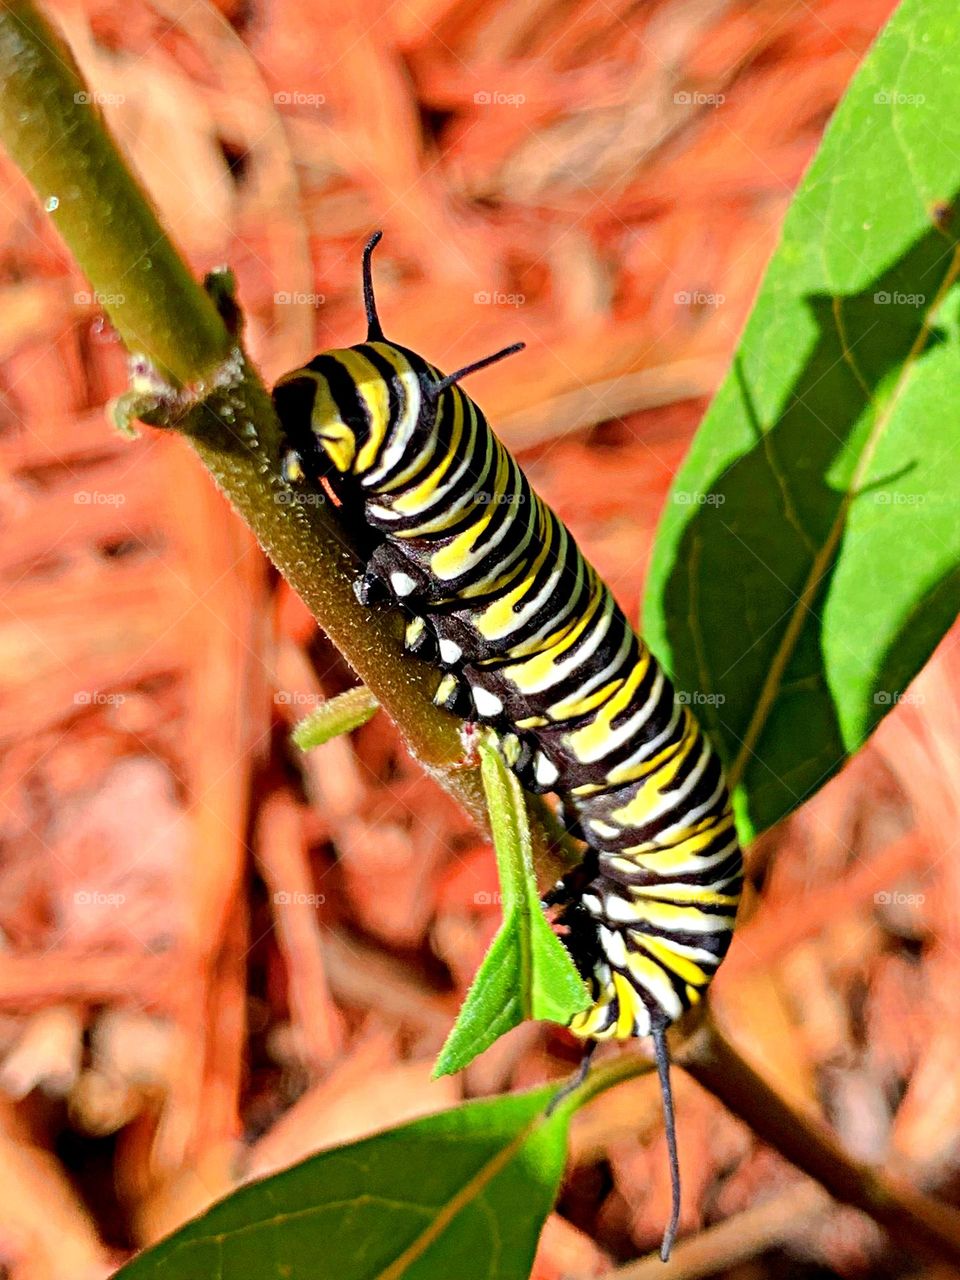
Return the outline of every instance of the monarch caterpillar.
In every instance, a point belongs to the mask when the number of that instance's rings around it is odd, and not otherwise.
[[[587,845],[583,862],[562,878],[543,902],[561,907],[562,938],[590,989],[593,1004],[570,1024],[587,1045],[581,1076],[598,1041],[652,1035],[664,1104],[674,1203],[660,1256],[668,1257],[679,1215],[679,1180],[665,1029],[701,997],[730,943],[742,881],[742,860],[721,761],[695,719],[556,514],[538,497],[479,409],[457,384],[467,375],[522,348],[518,343],[446,376],[414,352],[386,340],[377,313],[370,265],[378,231],[363,252],[363,287],[368,333],[359,345],[325,352],[280,379],[272,394],[288,442],[283,471],[288,482],[330,480],[347,508],[360,514],[372,548],[356,592],[362,603],[388,598],[407,612],[406,647],[442,668],[436,703],[495,727],[504,759],[528,789],[560,796],[568,828]]]

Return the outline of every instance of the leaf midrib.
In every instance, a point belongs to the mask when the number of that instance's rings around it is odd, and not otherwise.
[[[881,412],[877,413],[838,508],[837,514],[824,542],[814,559],[802,590],[790,611],[790,620],[776,649],[754,711],[743,737],[739,751],[728,769],[728,781],[731,789],[738,785],[779,694],[784,673],[798,641],[823,577],[832,561],[844,531],[852,502],[857,497],[883,432],[899,402],[911,373],[930,336],[933,317],[960,272],[960,243],[954,249],[948,269],[924,316],[923,322],[905,359],[890,396]],[[848,352],[842,328],[837,326],[845,360]]]
[[[418,1260],[441,1235],[465,1207],[480,1196],[497,1175],[514,1157],[536,1127],[543,1122],[544,1116],[538,1115],[519,1131],[512,1141],[483,1165],[439,1211],[433,1220],[390,1265],[377,1276],[374,1280],[399,1280],[413,1263]]]

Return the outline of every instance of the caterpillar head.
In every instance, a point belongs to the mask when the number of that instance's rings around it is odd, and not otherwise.
[[[344,474],[358,469],[357,464],[370,428],[360,400],[360,388],[351,387],[345,401],[336,399],[325,371],[325,363],[335,366],[337,357],[346,353],[330,352],[315,358],[310,365],[287,374],[278,381],[273,392],[274,405],[285,431],[290,448],[303,462],[315,457],[322,463],[325,459],[335,471]]]
[[[389,392],[383,377],[359,360],[357,347],[324,352],[305,366],[283,376],[273,389],[274,405],[290,446],[284,465],[287,480],[299,479],[305,463],[326,460],[337,473],[359,475],[371,465],[371,435],[385,431],[389,414]],[[367,342],[385,342],[377,313],[372,284],[371,263],[372,251],[383,235],[378,230],[367,243],[363,255],[363,290],[368,326]]]
[[[520,342],[444,376],[413,353],[386,341],[377,311],[372,281],[371,253],[383,234],[377,231],[368,242],[363,252],[363,292],[367,322],[367,341],[356,346],[321,353],[307,365],[283,376],[273,390],[274,403],[291,447],[284,465],[287,479],[296,479],[311,462],[328,463],[335,472],[361,477],[373,471],[404,420],[409,424],[426,412],[430,421],[440,396],[462,378],[524,347]]]

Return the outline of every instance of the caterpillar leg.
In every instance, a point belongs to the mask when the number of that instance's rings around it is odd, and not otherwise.
[[[465,679],[453,673],[447,673],[442,678],[433,698],[434,704],[454,713],[467,720],[475,719],[477,714],[470,686]]]
[[[425,660],[436,664],[446,671],[461,671],[465,663],[472,661],[472,654],[469,633],[455,620],[442,615],[427,613],[414,615],[408,624],[405,635],[405,648]]]
[[[474,663],[477,655],[476,636],[459,618],[443,612],[435,612],[429,620],[437,639],[438,651],[438,663],[445,670],[462,670],[465,665]]]
[[[450,620],[440,615],[423,615],[415,614],[407,625],[403,647],[417,656],[440,667],[444,671],[460,672],[465,664],[471,660],[472,654],[468,651],[469,639],[461,636],[462,627],[450,626]]]
[[[421,575],[394,545],[384,541],[377,546],[370,557],[362,575],[354,584],[355,595],[363,606],[379,600],[403,603],[420,597],[426,585]]]
[[[434,663],[438,660],[438,643],[435,630],[429,619],[419,615],[414,615],[407,623],[404,635],[404,649],[427,662]]]
[[[509,769],[516,774],[522,785],[524,775],[529,772],[533,754],[534,748],[528,739],[522,737],[515,733],[511,732],[501,736],[498,744],[501,756]]]
[[[559,771],[540,748],[528,738],[513,733],[505,734],[501,742],[501,751],[508,766],[515,774],[523,787],[534,794],[543,794],[552,790],[559,777]]]

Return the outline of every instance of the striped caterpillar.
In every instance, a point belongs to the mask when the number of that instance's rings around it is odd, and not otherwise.
[[[520,349],[519,343],[446,376],[413,351],[385,340],[375,303],[370,262],[379,231],[363,250],[363,288],[368,327],[365,343],[325,352],[278,380],[273,399],[287,438],[284,474],[289,482],[331,482],[348,512],[359,514],[372,547],[356,593],[363,604],[385,597],[407,614],[406,647],[442,669],[435,702],[461,715],[494,726],[504,758],[526,788],[559,796],[567,826],[587,846],[583,860],[543,900],[559,907],[564,942],[589,987],[593,1004],[571,1022],[571,1031],[587,1043],[581,1076],[598,1041],[652,1036],[664,1102],[674,1201],[661,1255],[668,1257],[679,1214],[679,1181],[665,1030],[700,998],[729,947],[742,883],[742,860],[721,761],[688,708],[562,523],[533,490],[478,408],[458,385],[465,376]]]

